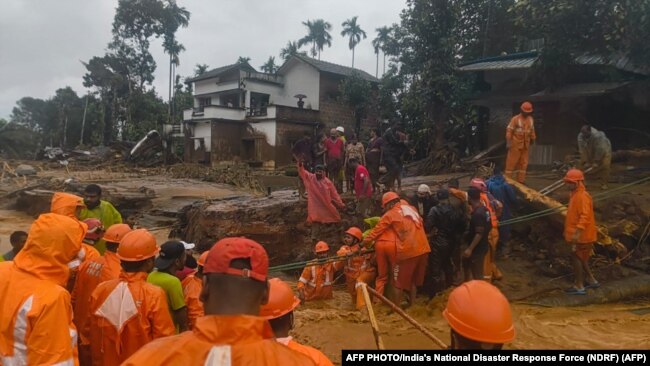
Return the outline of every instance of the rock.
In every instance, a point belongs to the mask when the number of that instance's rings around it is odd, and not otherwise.
[[[31,165],[21,164],[15,170],[16,174],[20,176],[30,176],[35,175],[37,174],[37,170],[32,166]]]

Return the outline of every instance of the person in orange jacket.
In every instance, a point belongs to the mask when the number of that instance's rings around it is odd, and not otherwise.
[[[332,288],[335,272],[341,269],[343,266],[341,262],[329,262],[323,263],[329,254],[329,245],[323,241],[319,241],[314,248],[316,259],[308,263],[303,270],[297,285],[298,296],[301,301],[323,300],[333,298]]]
[[[70,365],[77,364],[77,333],[72,320],[73,316],[69,293],[64,288],[69,276],[69,263],[77,258],[86,229],[86,225],[74,219],[56,214],[49,213],[40,215],[31,226],[27,241],[24,247],[16,256],[13,261],[0,263],[0,329],[0,365]]]
[[[313,361],[308,357],[276,342],[273,331],[267,320],[259,316],[261,306],[269,301],[269,288],[267,277],[269,265],[267,253],[261,245],[254,241],[243,237],[229,237],[218,241],[210,250],[203,270],[204,278],[204,286],[201,295],[204,305],[206,316],[198,319],[193,330],[178,335],[157,340],[146,345],[126,361],[122,366],[165,365],[259,365],[274,366],[313,365]]]
[[[153,270],[155,256],[159,251],[155,238],[145,229],[137,229],[128,233],[123,237],[115,255],[120,259],[122,269],[119,278],[101,283],[91,295],[89,308],[92,315],[85,331],[90,335],[92,361],[94,365],[119,365],[143,346],[155,339],[175,334],[175,328],[167,306],[166,295],[162,289],[146,282],[147,274]]]
[[[581,295],[586,295],[586,288],[597,288],[601,286],[595,278],[589,266],[589,260],[593,253],[593,245],[597,239],[597,230],[594,215],[592,198],[586,190],[584,183],[584,176],[583,172],[577,169],[570,169],[564,178],[564,182],[571,192],[565,223],[564,233],[564,237],[567,243],[571,246],[572,252],[571,259],[575,276],[575,281],[574,286],[567,289],[566,292],[570,294]],[[585,283],[585,273],[587,277],[586,286]]]
[[[106,244],[106,250],[103,256],[95,259],[86,261],[81,264],[71,296],[74,315],[74,322],[79,332],[79,359],[82,366],[91,364],[90,355],[90,336],[87,332],[89,328],[87,324],[91,316],[89,307],[92,293],[100,283],[110,280],[119,278],[121,269],[120,260],[117,256],[117,249],[121,240],[131,229],[127,224],[115,224],[110,227],[103,236]]]
[[[516,180],[523,184],[525,180],[529,156],[529,146],[535,143],[536,137],[534,122],[532,115],[533,111],[533,105],[529,102],[523,102],[520,108],[522,113],[513,116],[506,129],[506,143],[508,151],[506,161],[505,175],[512,178],[515,171],[517,172]]]
[[[197,270],[193,273],[187,276],[182,282],[183,291],[187,310],[189,329],[193,329],[197,319],[204,316],[204,309],[202,301],[200,299],[200,294],[202,290],[203,270],[209,251],[205,251],[199,258],[197,262],[198,264]]]
[[[484,279],[488,281],[496,280],[500,280],[504,277],[496,263],[496,258],[497,246],[499,241],[498,218],[502,210],[502,203],[495,199],[488,191],[485,181],[481,178],[475,178],[470,181],[470,186],[480,191],[480,200],[482,205],[488,210],[490,217],[490,228],[487,239],[489,244],[488,252],[485,256],[483,265]]]
[[[344,266],[343,270],[346,277],[346,285],[348,290],[357,309],[362,309],[365,305],[365,300],[360,286],[364,283],[370,286],[378,274],[373,263],[373,254],[362,254],[366,250],[359,245],[363,239],[362,233],[360,229],[356,227],[351,227],[345,233],[343,238],[344,244],[337,252],[337,256],[351,256],[343,261]]]
[[[377,277],[375,283],[375,288],[377,292],[383,295],[387,284],[392,281],[392,275],[394,267],[396,263],[397,245],[398,237],[396,232],[390,224],[390,220],[386,217],[386,213],[396,204],[399,202],[399,196],[394,192],[387,192],[382,197],[382,207],[385,213],[377,224],[363,240],[362,245],[366,247],[374,246],[377,266]]]
[[[510,304],[504,295],[496,287],[489,283],[481,280],[473,280],[464,283],[453,290],[449,296],[446,308],[443,312],[443,316],[447,321],[450,327],[451,339],[451,350],[501,350],[504,344],[513,341],[515,337],[515,331]]]
[[[333,364],[322,352],[312,347],[298,343],[289,334],[294,326],[294,309],[300,304],[300,300],[295,296],[289,285],[285,282],[278,278],[273,278],[269,280],[269,301],[260,308],[260,316],[267,319],[273,330],[276,341],[286,346],[290,349],[303,354],[312,359],[317,366],[332,366]]]

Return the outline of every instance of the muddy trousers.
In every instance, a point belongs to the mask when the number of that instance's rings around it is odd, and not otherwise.
[[[512,178],[514,173],[516,173],[516,180],[521,183],[524,183],[526,177],[527,165],[528,167],[529,152],[528,148],[519,149],[513,146],[508,151],[506,159],[505,170],[505,176]]]
[[[488,235],[488,242],[489,244],[488,251],[485,256],[483,265],[484,279],[488,281],[495,280],[499,280],[502,278],[502,274],[495,262],[497,246],[499,238],[499,232],[497,228],[492,228]]]
[[[450,244],[438,245],[434,242],[431,243],[431,251],[428,256],[427,274],[425,280],[423,288],[424,292],[430,297],[452,286],[454,278],[454,265],[452,261],[452,254],[454,249]]]
[[[376,291],[381,294],[384,295],[385,286],[393,276],[393,272],[396,262],[396,246],[395,242],[378,241],[375,245],[375,250],[377,265],[377,277],[375,287]]]
[[[355,306],[357,310],[361,309],[365,307],[365,300],[361,286],[366,285],[370,286],[374,282],[377,275],[375,271],[370,272],[362,271],[356,278],[352,277],[347,278],[346,281],[347,289],[351,296],[352,301]]]

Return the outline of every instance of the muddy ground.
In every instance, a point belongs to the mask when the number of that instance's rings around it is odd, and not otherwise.
[[[180,177],[157,170],[103,171],[68,172],[62,169],[49,169],[45,167],[35,178],[5,178],[0,192],[0,251],[9,250],[8,235],[14,230],[28,230],[34,216],[12,209],[20,193],[6,199],[5,194],[43,179],[57,180],[58,184],[71,177],[80,184],[95,182],[117,191],[137,191],[143,187],[154,191],[155,195],[142,210],[128,210],[125,218],[134,224],[152,229],[161,243],[171,235],[196,242],[203,240],[214,240],[227,235],[246,235],[261,241],[269,252],[273,266],[305,258],[310,251],[309,228],[304,222],[307,204],[299,199],[294,189],[297,178],[272,177],[271,196],[264,190],[253,193],[233,186]],[[565,297],[561,290],[570,285],[570,268],[560,249],[564,248],[558,232],[543,219],[513,227],[513,252],[498,259],[506,278],[497,284],[512,302],[518,338],[508,348],[526,349],[545,348],[582,349],[627,348],[650,349],[650,297],[642,295],[610,303],[575,307],[534,305],[549,299],[561,299]],[[320,349],[336,362],[340,362],[340,349],[366,349],[375,347],[371,330],[365,314],[354,310],[348,294],[338,284],[333,300],[301,305],[297,311],[294,335],[297,339]],[[637,248],[635,238],[647,223],[650,209],[650,184],[633,188],[624,194],[594,204],[599,222],[608,222],[611,227],[624,218],[640,224],[629,235],[618,233],[633,254],[634,261],[624,260],[622,265],[606,255],[598,255],[594,261],[596,276],[603,284],[602,292],[629,279],[637,279],[650,283],[644,275],[650,265],[647,241]],[[396,315],[380,305],[376,310],[385,345],[390,349],[436,348],[434,344]],[[449,341],[448,328],[441,314],[448,295],[448,291],[429,301],[423,298],[407,312],[445,342]],[[558,178],[553,172],[532,172],[526,184],[538,190]],[[404,190],[412,190],[421,182],[434,185],[458,174],[440,176],[405,178]],[[613,174],[612,189],[635,179],[624,166]],[[561,189],[552,196],[565,203],[569,194]],[[295,284],[296,273],[274,273]],[[339,246],[338,233],[332,232],[330,242],[335,249]],[[349,224],[355,221],[354,217],[343,213],[344,220]],[[524,204],[517,214],[528,213]],[[592,293],[586,297],[598,298],[597,294]],[[593,194],[600,190],[590,187]]]

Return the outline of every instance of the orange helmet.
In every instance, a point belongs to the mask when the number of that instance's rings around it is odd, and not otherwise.
[[[484,193],[488,191],[487,186],[485,182],[482,178],[473,178],[470,182],[470,187],[473,187]]]
[[[136,229],[126,234],[120,242],[117,252],[117,257],[123,261],[130,261],[132,262],[145,260],[155,256],[160,250],[153,235],[145,229]]]
[[[208,256],[209,252],[209,250],[202,253],[197,261],[198,265],[200,266],[204,266]]]
[[[385,207],[389,202],[400,199],[399,195],[397,193],[390,191],[388,192],[386,192],[382,197],[382,208],[386,208]]]
[[[474,280],[465,283],[453,290],[449,297],[446,309],[443,311],[443,315],[453,330],[465,338],[479,342],[501,344],[514,340],[515,333],[510,305],[504,295],[494,286],[484,281]]]
[[[323,241],[319,241],[315,246],[315,249],[314,249],[316,253],[326,252],[329,251],[329,247],[327,243]]]
[[[106,231],[103,238],[106,242],[119,243],[124,236],[132,230],[130,226],[122,223],[123,224],[115,224],[109,227]]]
[[[357,227],[351,227],[344,233],[348,234],[357,239],[360,241],[363,239],[363,235],[361,230]]]
[[[563,177],[564,182],[577,183],[580,181],[584,181],[584,175],[582,171],[578,169],[573,168],[568,170],[564,178]]]
[[[85,236],[85,239],[94,240],[99,240],[102,236],[104,229],[100,220],[96,218],[89,218],[82,221],[87,225],[88,229]]]
[[[300,301],[295,295],[288,284],[278,278],[273,278],[269,280],[269,298],[267,304],[260,306],[260,316],[268,320],[278,318],[294,310],[299,305]]]
[[[533,104],[527,101],[522,103],[520,108],[522,112],[528,113],[532,113],[533,111]]]

